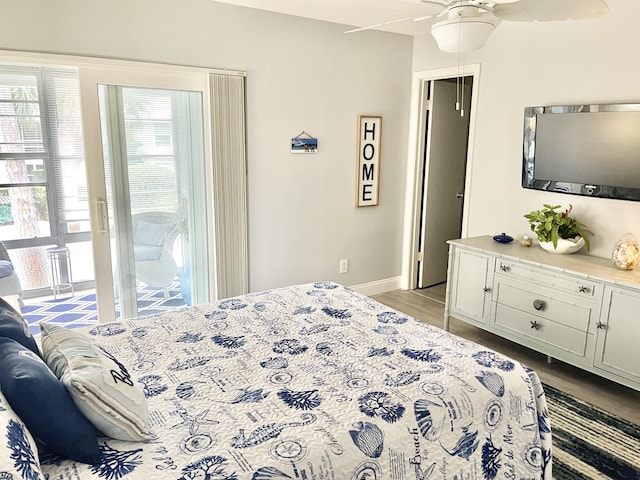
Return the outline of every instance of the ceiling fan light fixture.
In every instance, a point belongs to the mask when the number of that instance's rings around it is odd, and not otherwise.
[[[451,53],[464,53],[478,49],[483,47],[490,34],[495,30],[496,26],[494,23],[487,19],[475,17],[468,17],[460,19],[451,18],[434,24],[431,28],[431,32],[437,43],[440,50]]]

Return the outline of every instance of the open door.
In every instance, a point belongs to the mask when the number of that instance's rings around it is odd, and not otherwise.
[[[468,152],[471,100],[473,77],[469,77],[431,80],[428,86],[428,98],[425,122],[422,192],[419,237],[419,248],[417,272],[417,287],[423,288],[445,282],[447,277],[448,249],[447,240],[461,237],[466,169]],[[456,109],[457,103],[463,109]]]

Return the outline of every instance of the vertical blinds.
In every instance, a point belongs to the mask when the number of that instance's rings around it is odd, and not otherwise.
[[[220,299],[247,293],[249,286],[248,263],[248,235],[246,141],[245,110],[245,78],[241,76],[233,76],[221,74],[210,74],[211,94],[212,140],[214,196],[214,212],[217,292]]]

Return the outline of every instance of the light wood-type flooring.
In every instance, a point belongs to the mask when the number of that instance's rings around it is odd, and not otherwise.
[[[559,361],[548,363],[547,356],[456,319],[452,318],[450,324],[450,332],[502,353],[536,370],[542,381],[615,415],[640,425],[640,392],[616,383]],[[443,329],[444,315],[445,283],[431,288],[410,291],[396,290],[372,296],[375,300],[399,311]]]

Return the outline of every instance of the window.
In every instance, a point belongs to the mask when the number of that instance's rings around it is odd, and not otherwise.
[[[67,235],[89,232],[89,217],[77,74],[76,70],[57,68],[0,66],[0,239],[12,241],[18,247],[48,244],[63,244],[70,240]]]
[[[164,122],[162,123],[154,123],[155,137],[155,147],[172,147],[171,138],[171,122]]]

